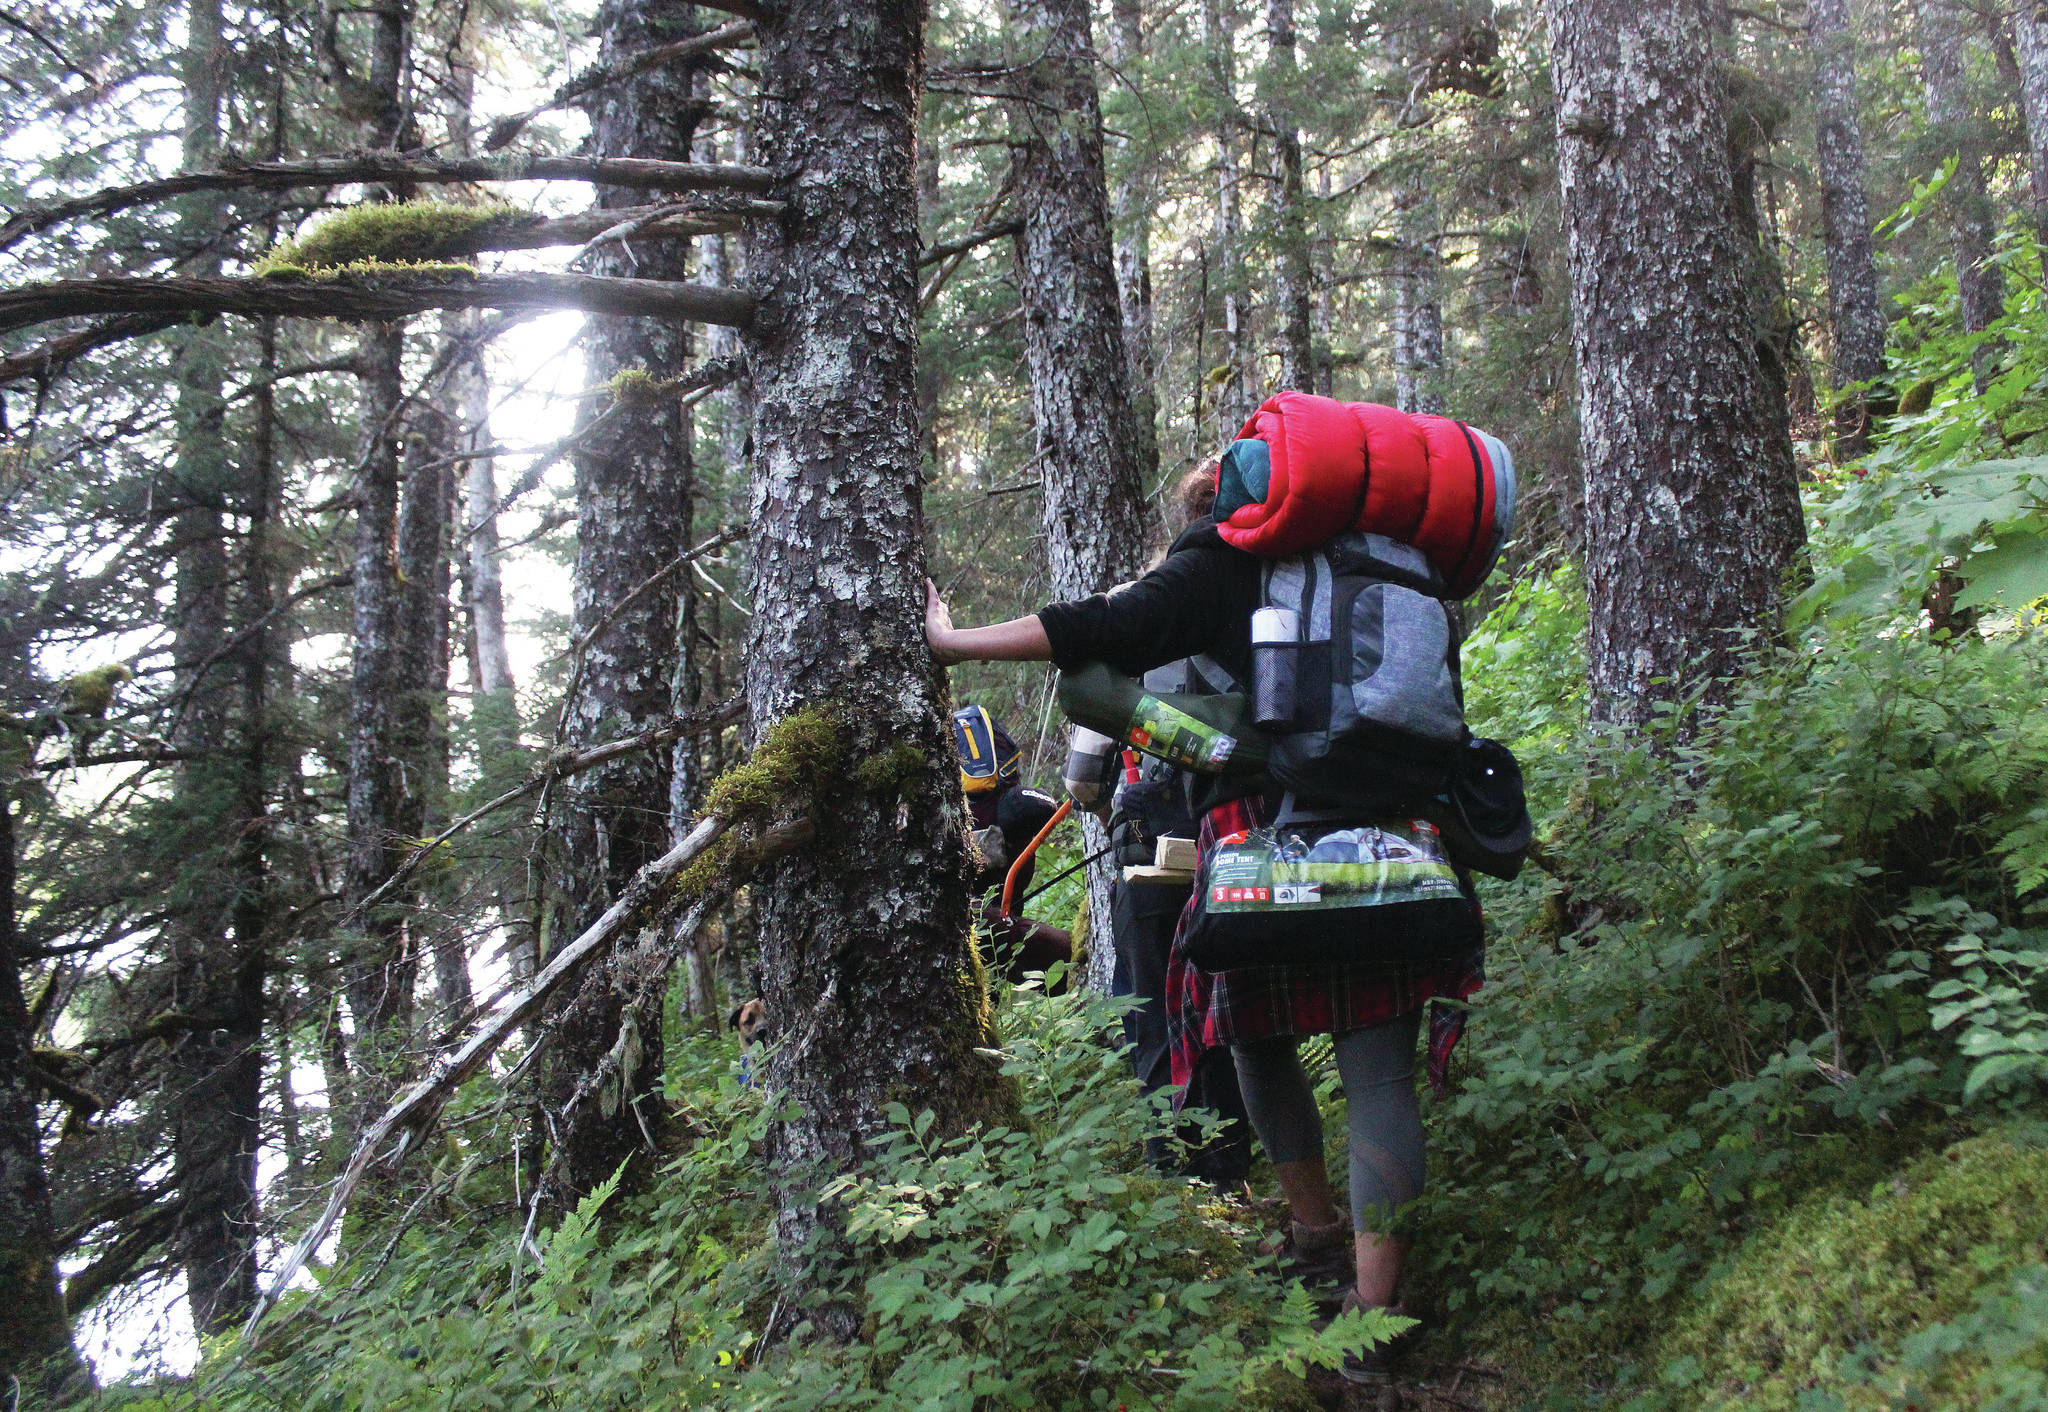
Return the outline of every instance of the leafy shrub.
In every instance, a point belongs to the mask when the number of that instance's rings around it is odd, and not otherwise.
[[[1891,618],[1819,619],[1797,647],[1762,651],[1731,704],[1688,745],[1662,754],[1594,739],[1542,800],[1545,868],[1487,893],[1493,923],[1488,986],[1476,997],[1462,1090],[1437,1110],[1421,1243],[1427,1297],[1462,1323],[1466,1337],[1521,1355],[1528,1377],[1597,1393],[1654,1377],[1644,1351],[1693,1294],[1710,1289],[1733,1244],[1815,1192],[1859,1188],[1969,1129],[1974,1106],[2038,1106],[2037,1046],[2047,1030],[2036,941],[2023,927],[2047,868],[2039,803],[2048,774],[2048,652],[2031,634],[1942,645]],[[1550,692],[1556,661],[1514,657],[1487,689],[1474,729],[1533,722],[1537,760],[1557,748],[1551,726],[1522,694]]]
[[[623,1408],[712,1405],[731,1408],[1310,1407],[1301,1372],[1395,1326],[1386,1316],[1351,1314],[1319,1333],[1308,1297],[1249,1256],[1253,1233],[1206,1189],[1147,1172],[1143,1139],[1170,1126],[1157,1103],[1140,1098],[1120,1054],[1101,1039],[1118,1011],[1103,999],[1016,991],[999,1006],[1005,1070],[1018,1086],[1023,1125],[935,1141],[930,1116],[901,1109],[865,1167],[834,1182],[819,1197],[846,1229],[856,1259],[787,1286],[776,1268],[771,1233],[775,1203],[756,1153],[776,1114],[763,1093],[734,1083],[730,1050],[698,1036],[673,1046],[672,1092],[692,1141],[651,1196],[626,1204],[597,1191],[570,1218],[523,1249],[516,1205],[454,1212],[404,1232],[393,1260],[326,1272],[322,1292],[292,1296],[253,1349],[232,1341],[214,1349],[189,1390],[110,1393],[110,1401],[154,1408],[432,1409]],[[861,1334],[845,1346],[808,1338],[802,1325],[829,1302],[851,1303]],[[778,1340],[764,1352],[760,1335],[772,1323]]]

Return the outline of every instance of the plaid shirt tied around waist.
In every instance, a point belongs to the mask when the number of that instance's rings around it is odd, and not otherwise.
[[[1183,911],[1169,957],[1166,981],[1166,1012],[1173,1083],[1186,1087],[1207,1050],[1243,1041],[1337,1033],[1378,1025],[1440,1000],[1463,1001],[1483,983],[1483,945],[1455,962],[1363,967],[1345,965],[1262,967],[1208,973],[1186,959],[1185,940],[1218,838],[1263,827],[1268,814],[1262,798],[1241,798],[1216,806],[1201,817],[1199,843],[1204,872]],[[1461,1004],[1433,1004],[1430,1015],[1427,1071],[1432,1087],[1441,1094],[1446,1086],[1451,1052],[1464,1030],[1466,1014]]]

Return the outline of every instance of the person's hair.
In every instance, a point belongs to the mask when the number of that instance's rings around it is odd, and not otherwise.
[[[1215,501],[1220,463],[1212,462],[1204,466],[1198,467],[1184,474],[1174,486],[1173,502],[1185,523],[1190,523],[1210,513]]]

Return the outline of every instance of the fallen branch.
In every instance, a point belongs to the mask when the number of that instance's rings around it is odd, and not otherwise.
[[[748,20],[738,20],[711,31],[629,55],[612,64],[587,70],[559,87],[545,102],[523,113],[494,120],[483,145],[486,151],[497,152],[512,142],[528,123],[545,112],[566,107],[592,92],[658,67],[725,47],[746,43],[755,37],[754,27]]]
[[[727,189],[765,194],[773,184],[773,174],[764,168],[734,164],[701,164],[634,158],[594,158],[551,156],[516,156],[496,158],[432,158],[382,152],[245,164],[106,189],[74,199],[21,210],[0,226],[0,251],[60,222],[112,212],[200,191],[321,187],[359,183],[438,184],[542,180],[578,180],[604,185],[670,191]]]
[[[623,756],[660,747],[717,730],[742,718],[746,704],[737,694],[709,708],[674,718],[634,735],[580,751],[554,754],[542,762],[523,782],[452,822],[444,831],[414,848],[385,881],[364,897],[348,914],[355,918],[401,886],[435,850],[485,818],[534,793],[553,780],[593,769]]]
[[[524,1022],[532,1017],[559,983],[610,942],[661,893],[671,879],[717,840],[728,825],[718,816],[707,816],[668,852],[639,870],[610,908],[571,943],[558,952],[528,986],[493,1013],[461,1047],[441,1061],[431,1075],[412,1086],[361,1136],[321,1215],[296,1244],[254,1306],[244,1332],[250,1335],[337,1221],[344,1206],[388,1140],[399,1138],[387,1159],[396,1164],[416,1145],[452,1096]]]
[[[396,273],[371,279],[231,278],[113,278],[59,281],[0,291],[0,333],[74,315],[146,313],[200,314],[225,313],[386,321],[437,308],[574,308],[594,313],[649,316],[743,327],[752,319],[754,299],[733,289],[664,281],[575,274],[530,273],[495,275]]]

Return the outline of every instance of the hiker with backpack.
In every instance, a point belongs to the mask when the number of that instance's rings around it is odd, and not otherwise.
[[[1050,660],[1062,669],[1062,704],[1078,722],[1192,770],[1191,806],[1199,822],[1198,883],[1173,940],[1165,992],[1174,1081],[1186,1084],[1209,1049],[1231,1050],[1250,1117],[1290,1208],[1289,1242],[1300,1263],[1348,1275],[1343,1308],[1394,1308],[1407,1239],[1400,1218],[1424,1187],[1423,1132],[1414,1084],[1415,1041],[1429,1011],[1428,1071],[1440,1087],[1483,963],[1480,917],[1466,867],[1511,868],[1524,821],[1497,817],[1513,760],[1472,741],[1463,723],[1454,634],[1443,599],[1468,594],[1489,572],[1512,519],[1513,466],[1501,444],[1454,421],[1285,391],[1266,402],[1215,467],[1216,503],[1145,577],[1106,593],[987,627],[957,629],[934,587],[928,593],[927,632],[936,660]],[[1312,1034],[1330,1034],[1347,1101],[1350,1216],[1338,1211],[1324,1163],[1322,1122],[1297,1045]],[[1197,689],[1184,695],[1146,693],[1135,678],[1186,657]],[[1345,1376],[1359,1382],[1385,1377],[1385,1355],[1369,1350],[1346,1361]]]
[[[1057,806],[1051,795],[1022,785],[1021,751],[1004,727],[986,708],[971,703],[954,711],[952,721],[962,784],[973,824],[977,864],[972,888],[982,899],[983,934],[989,954],[1003,963],[1004,973],[1012,984],[1022,984],[1028,975],[1072,960],[1072,936],[1064,928],[1003,913],[1002,890],[1013,863],[1054,816]],[[1020,896],[1029,889],[1036,862],[1027,858],[1017,874],[1016,887]]]

